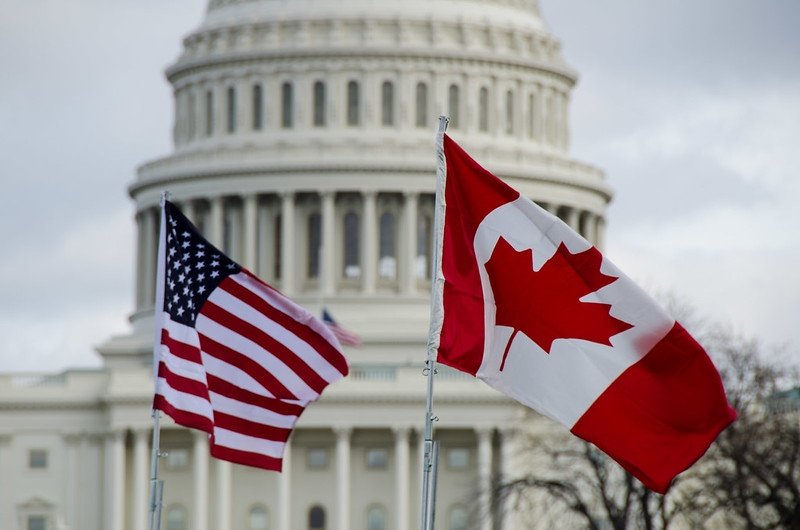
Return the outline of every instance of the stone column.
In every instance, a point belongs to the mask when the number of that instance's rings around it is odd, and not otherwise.
[[[516,432],[510,428],[502,431],[500,441],[501,473],[501,481],[507,482],[515,477],[516,439]],[[513,530],[517,528],[517,518],[514,509],[514,499],[508,497],[500,508],[501,527],[506,530]]]
[[[105,503],[106,525],[106,530],[124,530],[125,468],[125,444],[124,431],[116,430],[107,434],[105,442],[105,459],[106,463],[105,478],[105,491],[106,499]]]
[[[336,470],[337,488],[337,501],[338,511],[337,524],[336,528],[339,530],[350,530],[350,500],[351,496],[350,487],[350,437],[352,429],[348,427],[338,427],[334,429],[336,436],[336,450],[337,466]]]
[[[221,196],[217,196],[210,199],[210,217],[207,237],[209,241],[219,249],[223,249],[223,226],[224,222],[223,215],[223,199]]]
[[[327,296],[332,295],[334,291],[335,249],[335,216],[334,191],[323,191],[321,194],[321,208],[322,254],[320,263],[321,283],[321,288],[323,296]]]
[[[144,286],[145,282],[144,277],[145,234],[144,227],[144,216],[142,212],[136,214],[137,236],[137,244],[135,260],[136,272],[135,270],[136,278],[134,287],[135,307],[137,311],[145,308],[144,299]]]
[[[566,222],[570,228],[572,228],[575,232],[579,232],[579,222],[580,210],[575,207],[570,207],[567,211],[567,217]]]
[[[215,530],[230,530],[231,516],[231,496],[232,474],[232,463],[222,460],[215,460],[216,464],[216,486],[217,508]]]
[[[394,428],[395,443],[396,477],[396,530],[408,530],[409,526],[409,500],[410,496],[409,487],[409,439],[410,429],[407,427]]]
[[[258,251],[258,235],[257,214],[258,196],[255,194],[250,194],[244,197],[243,212],[243,237],[242,243],[244,246],[243,252],[244,260],[244,266],[256,274],[256,270]]]
[[[479,518],[481,530],[492,530],[493,526],[493,518],[491,502],[492,490],[491,472],[492,460],[492,447],[491,442],[492,430],[488,428],[481,428],[477,430],[478,446],[478,467],[479,499]]]
[[[282,199],[281,228],[281,291],[289,297],[294,293],[294,249],[297,242],[295,241],[294,218],[294,201],[295,197],[293,192],[285,192],[281,194]]]
[[[376,279],[377,245],[376,192],[372,191],[368,191],[363,194],[364,204],[362,225],[363,227],[363,242],[362,255],[363,277],[363,292],[366,294],[371,294],[375,292]]]
[[[157,227],[155,212],[154,208],[148,208],[142,212],[143,219],[144,241],[144,252],[142,258],[143,276],[142,295],[143,307],[148,308],[154,304],[155,292],[156,261],[156,257],[158,242],[156,236],[156,225]]]
[[[401,248],[405,247],[404,259],[400,268],[402,287],[401,291],[406,294],[413,294],[416,290],[416,271],[417,237],[418,197],[418,193],[414,192],[405,192],[405,199],[404,217],[405,231],[405,245],[401,245]]]
[[[199,431],[193,431],[193,512],[191,528],[194,530],[207,530],[208,526],[208,504],[209,500],[208,495],[209,456],[208,437],[207,433]]]
[[[65,462],[64,501],[63,512],[66,523],[72,527],[79,528],[78,520],[81,508],[80,499],[81,490],[78,486],[80,471],[80,465],[79,450],[81,438],[81,434],[77,433],[64,433],[63,438],[65,446]],[[9,491],[2,487],[0,483],[0,491]],[[0,457],[0,470],[2,467],[2,457]],[[0,438],[0,449],[2,445],[2,438]]]
[[[282,466],[282,471],[279,476],[279,485],[278,530],[291,530],[291,459],[291,444],[289,439],[284,446]]]
[[[135,429],[133,432],[134,437],[133,458],[133,471],[132,514],[133,530],[145,530],[148,522],[149,505],[148,496],[149,489],[148,474],[149,463],[148,454],[148,439],[149,429]]]
[[[195,202],[191,199],[186,199],[180,206],[182,212],[193,224],[197,225],[197,214]]]
[[[601,252],[604,248],[605,225],[605,221],[604,217],[598,215],[596,220],[595,233],[595,245]]]

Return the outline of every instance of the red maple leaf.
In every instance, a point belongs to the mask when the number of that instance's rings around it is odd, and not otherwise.
[[[603,274],[600,270],[602,255],[595,247],[572,255],[562,242],[555,253],[541,268],[538,272],[533,270],[532,249],[517,252],[504,238],[500,237],[486,266],[497,309],[496,324],[512,327],[514,331],[506,346],[500,369],[503,370],[510,346],[517,332],[521,331],[549,354],[554,341],[560,338],[581,339],[611,346],[610,337],[634,326],[610,315],[610,304],[590,302],[581,302],[580,298],[616,281],[616,277]]]

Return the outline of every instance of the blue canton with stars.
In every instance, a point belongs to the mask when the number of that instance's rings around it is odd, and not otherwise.
[[[164,311],[169,314],[173,321],[193,327],[200,309],[208,297],[225,278],[241,271],[241,267],[208,242],[174,204],[166,200],[165,204],[166,230],[166,258],[164,296]]]

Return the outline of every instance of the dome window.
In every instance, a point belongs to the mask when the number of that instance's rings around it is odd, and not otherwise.
[[[313,212],[308,218],[307,254],[307,274],[308,278],[319,278],[320,260],[321,238],[321,216],[319,212]]]
[[[344,278],[359,278],[361,271],[360,263],[359,226],[359,215],[351,211],[344,215]]]
[[[428,88],[427,84],[423,82],[419,82],[416,86],[416,127],[422,128],[426,127],[428,120]]]
[[[448,93],[448,103],[449,125],[454,129],[459,128],[460,124],[459,116],[460,102],[460,94],[459,87],[453,83],[449,88]]]
[[[381,122],[383,126],[390,126],[394,125],[394,84],[389,81],[385,81],[382,85],[382,105]]]
[[[314,505],[316,506],[311,507],[308,513],[308,530],[326,530],[326,516],[324,508],[318,505]]]
[[[254,84],[252,87],[252,124],[253,130],[262,130],[263,128],[264,109],[263,104],[263,90],[261,84]]]
[[[237,104],[236,91],[234,87],[227,87],[227,133],[235,133],[237,126]]]
[[[205,94],[205,118],[206,124],[205,132],[207,137],[212,136],[214,129],[214,95],[211,90],[207,90]]]
[[[356,126],[360,125],[360,88],[358,82],[352,80],[348,82],[347,89],[347,126]]]
[[[380,216],[379,225],[379,277],[387,279],[394,279],[396,276],[397,263],[396,254],[396,225],[394,213],[386,211]]]
[[[481,87],[479,94],[479,130],[482,132],[488,132],[489,126],[489,96],[487,87]]]
[[[506,119],[505,130],[506,134],[511,135],[514,133],[514,116],[515,112],[514,105],[514,94],[512,90],[508,90],[506,93],[505,104],[506,102]]]
[[[323,81],[318,81],[314,83],[313,90],[313,123],[315,127],[322,127],[326,125],[326,87]]]
[[[289,81],[282,84],[281,93],[282,99],[281,103],[282,113],[282,128],[293,128],[293,109],[294,105],[293,98],[293,86]]]

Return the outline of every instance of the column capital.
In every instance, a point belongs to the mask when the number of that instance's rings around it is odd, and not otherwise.
[[[410,426],[399,425],[401,426],[392,426],[391,429],[396,438],[409,438],[412,431],[414,429]]]
[[[286,200],[291,199],[295,196],[296,192],[293,190],[282,190],[277,193],[282,199]]]
[[[339,439],[349,439],[353,431],[353,427],[348,425],[342,425],[340,426],[334,426],[332,429],[338,440]]]
[[[126,429],[122,428],[113,428],[104,433],[104,436],[107,441],[112,441],[123,440],[126,433]]]
[[[320,197],[324,199],[327,198],[331,198],[335,197],[337,191],[333,190],[321,190],[318,192]]]
[[[490,439],[494,432],[496,428],[489,426],[478,426],[474,430],[479,440],[486,439]]]

